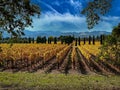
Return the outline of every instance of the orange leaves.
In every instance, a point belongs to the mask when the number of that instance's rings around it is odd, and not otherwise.
[[[10,60],[8,59],[15,60],[21,60],[19,59],[25,60],[25,59],[33,61],[31,60],[37,60],[43,57],[45,59],[43,60],[48,60],[54,56],[65,47],[66,47],[66,45],[62,45],[58,44],[59,45],[55,44],[57,45],[51,44],[14,44],[10,49],[9,44],[1,44],[1,46],[3,50],[0,54],[1,58],[0,56],[0,60]]]
[[[58,53],[57,52],[56,58],[57,62],[61,62],[61,60],[63,60],[66,54],[67,54],[71,47],[71,45],[70,45],[68,46],[67,46]]]
[[[82,54],[89,60],[89,59],[91,56],[91,54],[95,56],[97,56],[99,54],[100,50],[99,47],[100,49],[100,44],[96,42],[98,44],[94,45],[83,45],[79,46],[79,48]]]

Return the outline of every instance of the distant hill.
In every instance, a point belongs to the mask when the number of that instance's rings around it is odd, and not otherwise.
[[[76,37],[87,37],[95,35],[93,36],[99,36],[103,34],[105,35],[109,35],[110,33],[111,32],[101,31],[93,31],[91,32],[72,32],[62,33],[62,35],[74,35]]]
[[[93,36],[98,36],[102,34],[108,35],[111,33],[109,32],[103,31],[99,31],[85,32],[67,32],[53,31],[33,31],[25,30],[24,33],[25,31],[25,36],[23,37],[32,37],[36,38],[38,36],[44,36],[49,37],[50,36],[59,37],[61,35],[65,36],[68,35],[72,35],[73,36],[74,35],[76,37],[80,37],[78,36],[83,37],[91,36],[95,35]],[[4,37],[8,37],[10,36],[6,33],[4,33]]]

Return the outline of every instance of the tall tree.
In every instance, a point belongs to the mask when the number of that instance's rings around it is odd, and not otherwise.
[[[85,46],[86,40],[85,36],[83,39],[84,43]]]
[[[0,40],[2,40],[2,32],[0,32]]]
[[[41,37],[39,35],[36,39],[36,43],[40,43],[41,41]]]
[[[77,46],[77,38],[75,38],[75,46]]]
[[[95,45],[95,36],[93,34],[93,45]]]
[[[117,38],[119,38],[120,36],[120,24],[119,22],[118,26],[115,27],[112,32],[112,35],[116,37]]]
[[[91,36],[89,36],[89,44],[91,44]]]
[[[40,11],[39,7],[34,4],[31,3],[30,0],[0,0],[0,30],[5,31],[6,31],[12,35],[16,37],[22,35],[24,35],[23,29],[24,31],[25,27],[31,26],[32,24],[32,17],[30,16],[40,15]]]
[[[112,63],[116,65],[120,66],[120,30],[119,25],[117,26],[112,30],[112,34],[105,37],[103,45],[101,47],[100,55],[100,59],[111,62]]]
[[[78,41],[79,46],[80,45],[81,39],[79,36]]]
[[[105,15],[109,10],[110,9],[112,0],[93,0],[93,1],[88,3],[87,7],[82,10],[84,11],[80,12],[85,15],[86,15],[87,22],[88,28],[88,29],[92,29],[96,24],[98,24],[99,19],[100,21],[100,17],[101,15]]]
[[[2,41],[2,32],[0,32],[0,44]]]
[[[57,37],[54,37],[54,44],[57,44]]]

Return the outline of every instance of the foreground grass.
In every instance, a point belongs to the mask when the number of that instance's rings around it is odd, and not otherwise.
[[[46,74],[30,73],[16,73],[4,72],[0,72],[0,90],[4,89],[11,90],[49,90],[47,89],[52,90],[83,90],[102,90],[104,89],[111,90],[113,89],[120,90],[120,76],[110,76],[94,75],[72,75],[56,74]]]

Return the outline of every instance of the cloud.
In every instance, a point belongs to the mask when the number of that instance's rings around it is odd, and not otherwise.
[[[26,29],[34,31],[36,30],[45,31],[53,31],[70,32],[79,32],[88,31],[86,20],[86,17],[81,15],[79,11],[81,11],[84,7],[84,3],[88,3],[89,1],[93,1],[91,0],[53,0],[55,1],[49,0],[44,1],[40,0],[36,0],[39,2],[37,3],[41,3],[44,6],[43,11],[40,18],[37,18],[33,17],[33,26],[35,27],[31,28],[31,27],[26,28]],[[94,27],[91,31],[110,31],[108,32],[112,31],[112,28],[118,24],[120,20],[120,16],[115,15],[109,16],[112,14],[107,14],[107,16],[104,16],[100,19],[102,19],[99,23],[99,24]],[[47,3],[47,2],[51,2],[52,3]],[[48,8],[45,8],[46,6]],[[45,12],[44,10],[45,9]]]
[[[114,26],[117,26],[120,20],[120,17],[116,16],[103,16],[101,19],[101,20],[98,25],[97,25],[91,30],[100,31],[106,31],[111,32]]]
[[[80,17],[76,15],[75,16],[68,13],[62,14],[58,14],[54,13],[54,14],[50,12],[48,12],[46,13],[41,15],[41,18],[35,18],[34,16],[33,21],[33,26],[35,27],[31,28],[30,27],[26,29],[33,30],[43,30],[47,31],[51,30],[62,31],[77,31],[79,30],[80,32],[80,28],[86,25],[84,24],[85,22],[85,17]]]
[[[40,3],[41,3],[47,7],[55,13],[60,14],[59,12],[50,5],[42,1],[37,1]]]
[[[107,21],[113,21],[111,22],[118,21],[116,22],[120,21],[120,17],[116,16],[106,16],[108,17],[103,16],[102,19],[102,20]]]
[[[82,3],[78,1],[72,0],[70,0],[70,4],[77,7],[82,7]]]
[[[40,18],[37,18],[33,17],[33,25],[34,27],[33,28],[29,27],[25,29],[33,31],[39,30],[42,31],[54,31],[69,32],[79,32],[88,31],[86,23],[86,18],[83,16],[73,15],[69,13],[61,14],[54,13],[48,12],[47,13],[43,13]],[[112,31],[113,26],[117,25],[119,23],[120,19],[120,17],[112,16],[108,16],[110,17],[102,17],[102,21],[98,22],[100,23],[94,27],[91,31]]]
[[[80,11],[80,9],[81,11],[83,7],[81,2],[78,0],[70,0],[70,3],[75,9]]]

